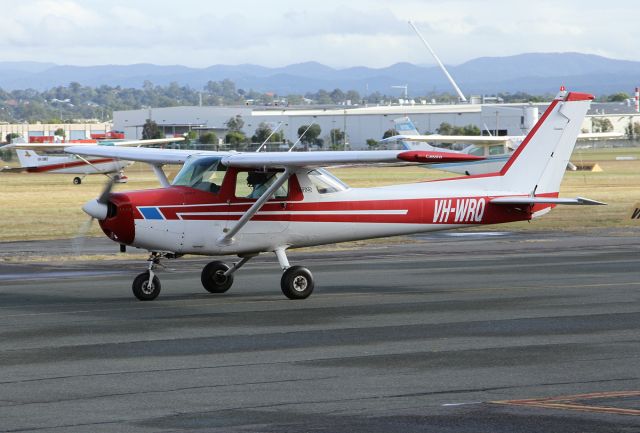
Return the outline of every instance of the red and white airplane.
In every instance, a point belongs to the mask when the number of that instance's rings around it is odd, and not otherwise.
[[[252,153],[215,152],[128,148],[66,148],[69,153],[146,162],[153,167],[163,188],[111,194],[112,182],[99,198],[86,203],[82,209],[99,222],[104,233],[115,242],[149,250],[148,270],[135,277],[132,293],[140,300],[151,300],[158,296],[161,286],[155,271],[160,259],[177,257],[183,254],[218,255],[238,255],[240,260],[230,266],[220,261],[213,261],[204,267],[200,278],[204,288],[213,293],[223,293],[231,287],[235,272],[249,260],[262,252],[274,252],[283,271],[280,288],[289,299],[307,298],[315,288],[311,271],[301,266],[290,266],[286,253],[288,249],[364,239],[527,220],[544,214],[559,204],[593,205],[602,203],[582,198],[559,198],[559,187],[583,120],[593,96],[587,94],[561,91],[526,138],[499,172],[419,183],[369,188],[350,188],[322,168],[333,165],[439,161],[464,160],[471,156],[427,151],[387,151]],[[185,164],[170,185],[161,167],[166,164]]]
[[[0,168],[0,171],[13,172],[66,174],[79,175],[73,178],[73,183],[77,185],[88,175],[98,174],[113,175],[117,182],[123,183],[127,180],[122,171],[134,162],[109,157],[87,158],[77,155],[48,155],[38,154],[35,149],[59,151],[70,144],[80,147],[100,145],[101,146],[114,146],[119,147],[144,146],[170,143],[184,140],[183,136],[178,138],[151,139],[147,140],[111,141],[72,143],[55,142],[47,143],[28,143],[19,141],[0,147],[0,149],[15,149],[21,167],[9,168]]]

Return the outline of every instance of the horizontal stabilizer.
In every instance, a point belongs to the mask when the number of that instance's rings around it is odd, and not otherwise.
[[[503,197],[495,198],[490,200],[490,204],[511,205],[519,204],[528,205],[542,204],[585,205],[606,205],[606,203],[588,199],[582,197],[568,198],[538,197],[526,197],[522,196],[520,197]]]

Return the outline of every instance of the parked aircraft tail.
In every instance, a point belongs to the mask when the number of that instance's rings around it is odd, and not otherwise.
[[[40,158],[40,156],[36,152],[32,150],[22,149],[15,149],[16,153],[18,157],[21,167],[33,167],[45,164]]]
[[[415,126],[408,116],[394,119],[394,126],[399,135],[420,135]]]

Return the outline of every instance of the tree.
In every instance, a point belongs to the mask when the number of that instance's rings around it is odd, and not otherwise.
[[[265,122],[261,122],[255,132],[251,139],[252,143],[261,143],[265,142],[268,137],[270,142],[274,142],[280,137],[276,137],[277,133],[272,134],[272,130],[270,126]]]
[[[626,133],[629,138],[634,138],[640,137],[640,122],[634,122],[633,124],[629,124],[626,129]]]
[[[438,128],[436,128],[436,132],[441,135],[453,135],[453,126],[450,124],[446,122],[442,122]]]
[[[12,143],[14,139],[21,137],[20,136],[20,135],[16,133],[10,133],[6,135],[6,142],[8,143]]]
[[[374,150],[379,146],[379,142],[376,140],[371,138],[366,140],[366,144],[367,144],[370,150]]]
[[[361,97],[359,93],[357,91],[353,90],[349,90],[346,94],[345,96],[346,100],[351,102],[351,104],[359,104],[361,101]]]
[[[246,142],[246,137],[242,132],[236,131],[229,131],[225,136],[225,143],[238,146]]]
[[[144,139],[155,139],[162,138],[162,133],[157,123],[151,119],[147,119],[143,126],[142,137]]]
[[[321,141],[319,139],[321,132],[321,126],[315,123],[311,125],[301,125],[298,129],[297,133],[299,138],[301,137],[300,141],[305,144],[314,144],[322,147]],[[304,134],[304,136],[301,135]]]
[[[609,119],[607,118],[601,118],[596,117],[592,118],[592,126],[593,132],[610,132],[614,130],[613,125]]]
[[[473,136],[477,136],[481,135],[481,130],[475,125],[471,125],[471,124],[460,127],[461,126],[453,126],[447,122],[443,122],[436,130],[437,133],[443,135],[454,135]]]
[[[619,92],[608,96],[607,99],[608,102],[623,102],[630,98],[628,94],[623,92]]]
[[[217,135],[213,132],[206,132],[201,135],[199,140],[201,144],[218,144],[218,139]]]
[[[476,136],[477,136],[481,135],[481,131],[480,128],[475,125],[468,124],[461,128],[459,128],[459,133],[458,135],[457,131],[455,135]]]
[[[335,129],[331,129],[330,134],[331,146],[335,146],[343,142],[344,136],[344,132],[337,128],[333,128]]]
[[[226,123],[226,125],[230,132],[241,132],[244,126],[244,120],[243,120],[241,115],[236,115],[235,117],[231,117]]]
[[[336,88],[331,92],[330,97],[333,103],[339,103],[344,101],[345,99],[345,95],[343,91],[339,89]]]
[[[383,135],[383,139],[398,135],[398,131],[392,128],[387,130],[386,130]]]
[[[55,130],[54,134],[55,136],[59,136],[65,139],[66,135],[64,130],[63,128],[59,128]]]

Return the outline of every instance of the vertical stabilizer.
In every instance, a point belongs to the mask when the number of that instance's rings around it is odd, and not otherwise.
[[[394,126],[399,135],[420,135],[417,129],[409,117],[402,117],[394,119]]]
[[[39,156],[36,152],[32,150],[16,149],[16,153],[18,157],[20,164],[22,168],[30,167],[34,167],[40,165],[39,160]]]
[[[583,120],[594,96],[585,93],[567,92],[562,90],[556,97],[539,120],[507,162],[501,171],[503,186],[513,191],[519,191],[534,195],[544,193],[557,193],[582,125]]]

